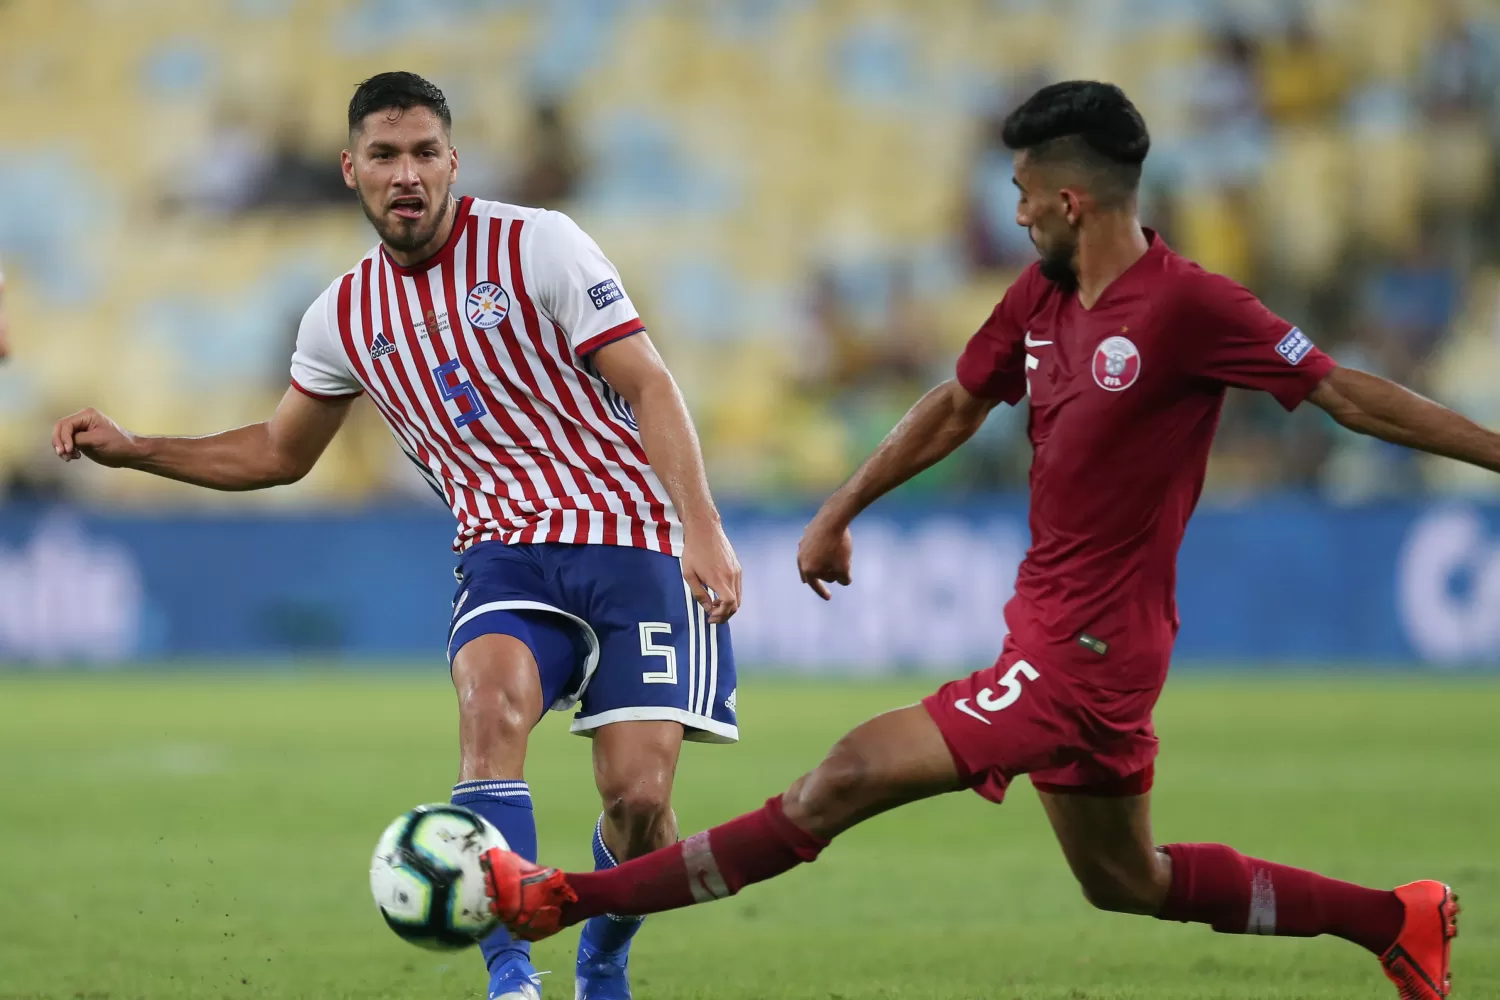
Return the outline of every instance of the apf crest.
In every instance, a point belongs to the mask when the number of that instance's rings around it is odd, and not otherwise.
[[[510,307],[509,297],[505,290],[495,283],[486,281],[476,284],[470,291],[466,300],[466,315],[471,325],[479,329],[490,329],[496,327],[505,319]]]

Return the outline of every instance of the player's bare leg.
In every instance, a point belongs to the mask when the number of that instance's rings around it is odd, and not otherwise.
[[[1171,858],[1157,850],[1151,830],[1149,793],[1137,796],[1109,798],[1080,795],[1038,793],[1064,854],[1088,902],[1106,911],[1152,915],[1160,913],[1171,886]]]
[[[523,780],[525,754],[530,731],[542,714],[542,690],[536,662],[529,648],[516,637],[500,634],[484,634],[465,644],[454,658],[452,675],[459,702],[460,780]]]
[[[605,845],[621,862],[669,845],[677,840],[676,818],[671,807],[671,793],[683,740],[683,725],[667,721],[626,721],[603,726],[594,733],[592,752],[595,781],[603,804],[601,828]]]
[[[1382,966],[1404,1000],[1438,1000],[1449,995],[1449,945],[1457,930],[1457,898],[1446,885],[1432,881],[1416,882],[1391,891],[1368,889],[1299,869],[1246,857],[1219,843],[1155,846],[1150,825],[1150,795],[1112,797],[1038,792],[1068,862],[1087,899],[1101,909],[1207,923],[1219,932],[1304,937],[1331,934],[1361,945],[1381,958]]]
[[[870,817],[909,802],[960,789],[961,782],[952,754],[927,710],[918,704],[889,712],[860,725],[838,742],[819,766],[756,811],[604,872],[566,873],[533,865],[509,852],[493,851],[485,856],[494,908],[516,936],[538,941],[564,927],[603,913],[646,914],[719,899],[815,859],[831,838]]]
[[[524,780],[524,762],[530,732],[543,713],[543,696],[537,664],[529,646],[512,635],[493,633],[478,636],[463,645],[453,659],[452,676],[459,703],[460,780],[454,789],[453,801],[477,811],[500,830],[513,850],[536,857],[536,832],[529,789]],[[538,996],[535,970],[531,965],[528,944],[513,940],[502,929],[480,942],[490,977],[489,996],[498,1000],[534,1000]]]
[[[921,705],[912,705],[885,713],[858,726],[839,741],[815,769],[794,782],[780,798],[780,808],[786,819],[801,829],[825,841],[878,814],[901,805],[962,788],[952,755],[931,717]]]
[[[594,831],[593,848],[596,870],[609,870],[622,862],[676,842],[677,824],[671,805],[671,793],[684,734],[682,724],[669,721],[624,721],[603,726],[594,732],[592,749],[595,779],[604,807]],[[609,914],[590,919],[580,935],[576,966],[576,996],[582,1000],[628,1000],[630,994],[627,969],[630,945],[642,922],[642,917]]]

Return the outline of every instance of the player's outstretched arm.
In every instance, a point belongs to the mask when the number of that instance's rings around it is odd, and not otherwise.
[[[926,393],[908,412],[850,479],[825,502],[805,531],[798,549],[798,567],[802,580],[825,600],[831,597],[827,582],[849,585],[852,544],[847,528],[856,516],[877,499],[950,454],[974,434],[1000,400],[976,397],[954,379],[943,383]]]
[[[1500,435],[1488,430],[1459,414],[1388,380],[1356,370],[1339,367],[1329,373],[1307,398],[1346,428],[1390,442],[1500,472]]]
[[[53,451],[66,462],[86,457],[103,466],[132,468],[199,486],[228,491],[252,490],[295,482],[307,474],[345,420],[354,399],[315,399],[290,388],[270,420],[203,437],[150,437],[131,434],[92,407],[59,420],[53,430]]]
[[[721,623],[734,614],[741,600],[741,567],[726,536],[708,484],[698,437],[685,401],[672,376],[645,333],[638,333],[600,348],[592,357],[599,374],[628,401],[635,414],[646,456],[679,513],[684,528],[683,574],[696,599],[709,611],[710,622]]]

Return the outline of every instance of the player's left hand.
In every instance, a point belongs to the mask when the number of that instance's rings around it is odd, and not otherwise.
[[[734,552],[720,524],[700,528],[685,528],[683,555],[681,559],[682,574],[694,597],[709,613],[709,623],[719,624],[728,620],[739,608],[742,582],[742,569]]]
[[[845,587],[851,584],[852,537],[846,523],[826,514],[826,505],[806,528],[798,546],[797,561],[799,576],[824,601],[832,599],[828,583],[837,583]]]

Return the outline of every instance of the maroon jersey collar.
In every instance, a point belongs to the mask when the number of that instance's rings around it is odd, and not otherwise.
[[[1141,228],[1148,241],[1148,248],[1142,255],[1111,282],[1103,291],[1092,307],[1083,311],[1088,312],[1095,311],[1119,290],[1127,288],[1132,284],[1136,276],[1148,262],[1159,259],[1171,251],[1156,230],[1148,227]],[[1079,309],[1084,309],[1076,289],[1071,296],[1072,301]]]
[[[1142,230],[1148,241],[1148,248],[1141,260],[1151,257],[1160,255],[1170,251],[1165,241],[1155,229],[1143,226]]]
[[[408,276],[420,274],[451,260],[455,246],[459,240],[473,200],[472,196],[463,196],[458,202],[452,229],[442,248],[430,257],[414,265],[404,266],[393,259],[382,242],[381,251],[386,263],[399,275]]]

